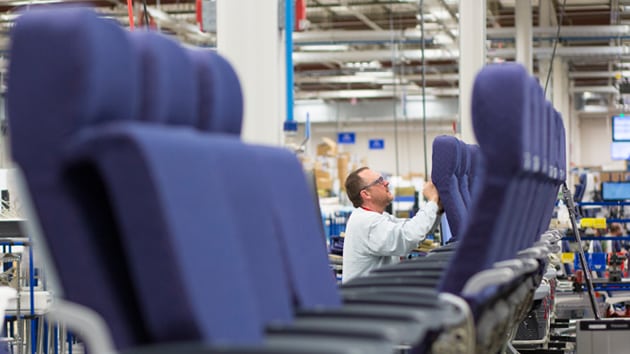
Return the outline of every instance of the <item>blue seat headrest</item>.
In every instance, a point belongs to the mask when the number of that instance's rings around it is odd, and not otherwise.
[[[198,81],[200,98],[200,106],[199,119],[197,123],[197,128],[204,131],[237,135],[241,133],[243,117],[243,96],[237,74],[226,59],[213,51],[207,50],[190,50],[189,54],[196,67],[196,73]]]
[[[524,140],[523,133],[524,127],[531,115],[529,80],[529,76],[526,70],[522,65],[514,63],[487,65],[477,75],[473,90],[472,115],[476,117],[473,121],[473,128],[483,153],[492,164],[487,166],[488,171],[495,171],[504,176],[520,172],[522,167]],[[514,115],[520,117],[515,119]]]
[[[433,142],[432,169],[431,177],[433,182],[436,186],[443,185],[442,179],[449,178],[458,174],[460,170],[461,153],[460,151],[458,139],[452,136],[443,135],[435,138]]]
[[[28,149],[14,149],[14,156],[18,162],[31,161],[46,162],[46,169],[53,162],[57,146],[85,124],[94,124],[109,120],[131,120],[138,113],[139,103],[137,82],[139,63],[123,29],[112,21],[101,20],[93,11],[82,8],[57,8],[53,16],[49,10],[32,10],[18,18],[12,32],[9,86],[7,101],[9,117],[14,117],[11,121],[12,144],[29,144]]]
[[[141,59],[142,67],[141,73],[142,91],[142,96],[141,110],[139,116],[139,120],[178,125],[193,126],[197,121],[199,106],[199,97],[197,92],[196,71],[190,58],[180,44],[158,33],[147,31],[135,31],[130,34],[131,39]]]

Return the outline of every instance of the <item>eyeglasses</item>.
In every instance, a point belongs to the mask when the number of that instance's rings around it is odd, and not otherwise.
[[[380,177],[371,183],[361,188],[360,191],[361,191],[376,185],[379,184],[383,184],[385,181],[383,176],[380,176]]]

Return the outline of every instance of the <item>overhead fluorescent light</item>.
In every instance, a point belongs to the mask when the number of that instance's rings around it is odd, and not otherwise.
[[[349,48],[349,46],[344,44],[319,44],[315,45],[300,45],[300,50],[303,51],[320,52],[324,52],[347,51]]]
[[[407,101],[421,101],[422,99],[422,95],[408,95],[406,98]],[[432,94],[426,94],[425,97],[426,100],[436,100],[437,98],[438,97]]]
[[[439,33],[433,36],[433,40],[435,44],[446,45],[450,45],[454,43],[454,41],[452,37],[444,33]]]
[[[294,101],[294,104],[297,105],[321,105],[325,103],[326,102],[322,99],[318,98],[315,98],[311,99],[298,99]]]
[[[441,7],[435,7],[430,9],[430,13],[437,19],[440,20],[446,20],[451,19],[451,16],[449,12],[444,8],[440,6]]]
[[[360,69],[362,70],[367,69],[380,69],[382,66],[380,62],[375,60],[371,60],[373,61],[353,61],[344,63],[343,66],[347,68]]]
[[[366,77],[383,78],[389,78],[393,77],[393,73],[390,71],[360,71],[362,72],[358,72],[354,75]]]

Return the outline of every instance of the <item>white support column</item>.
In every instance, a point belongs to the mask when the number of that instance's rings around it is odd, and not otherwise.
[[[284,51],[281,33],[278,28],[278,0],[217,0],[217,42],[218,52],[228,58],[238,73],[243,91],[244,99],[244,119],[242,137],[245,141],[275,145],[282,144],[282,124],[285,114],[281,103],[286,92],[284,82],[279,79],[283,76]]]
[[[569,110],[570,114],[569,119],[570,129],[570,141],[569,145],[570,151],[570,164],[577,166],[582,166],[581,147],[581,134],[580,121],[579,114],[575,108],[573,101],[574,95],[569,96]],[[569,88],[571,89],[572,85],[569,81]]]
[[[459,114],[461,129],[461,138],[468,143],[474,143],[476,141],[472,127],[471,104],[472,89],[475,77],[478,72],[486,63],[486,0],[468,0],[464,1],[460,1],[459,38],[460,55],[459,66],[459,89],[460,93],[459,98]]]
[[[522,64],[531,75],[533,73],[532,42],[533,44],[532,31],[532,11],[531,0],[517,0],[515,3],[516,48],[516,61]]]

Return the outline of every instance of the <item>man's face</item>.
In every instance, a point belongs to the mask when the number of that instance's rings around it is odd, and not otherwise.
[[[362,192],[363,194],[364,201],[369,198],[373,202],[384,207],[393,201],[393,196],[389,190],[389,182],[383,179],[381,175],[370,169],[367,169],[359,173],[359,175],[363,181],[365,187]]]

